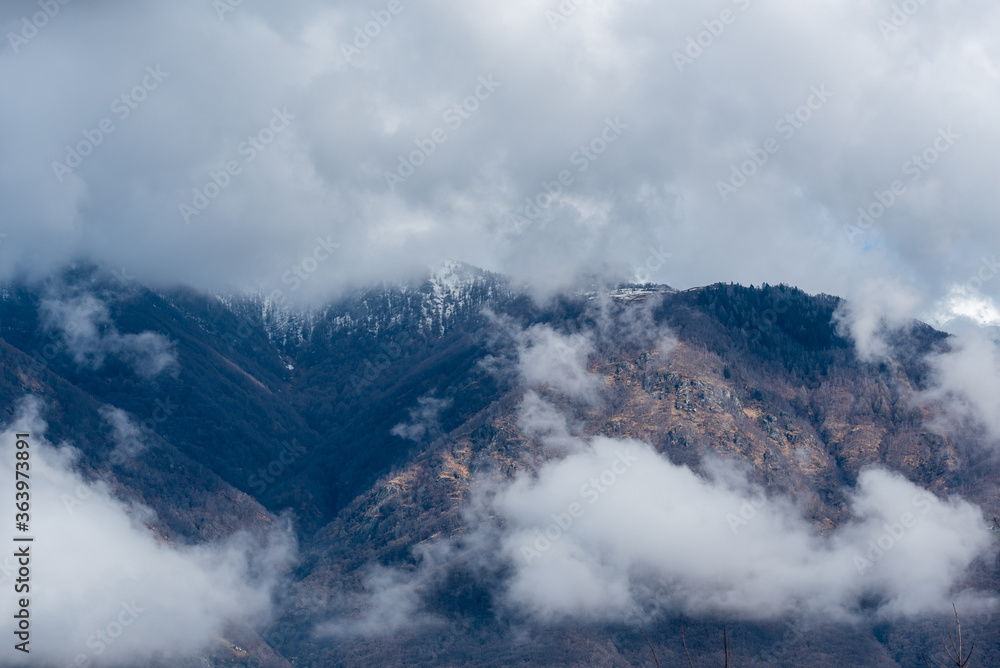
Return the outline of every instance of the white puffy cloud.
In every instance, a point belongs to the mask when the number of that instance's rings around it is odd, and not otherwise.
[[[525,385],[529,387],[543,386],[548,387],[569,397],[587,402],[595,400],[602,381],[599,376],[588,371],[588,361],[595,348],[591,335],[579,333],[566,335],[558,332],[548,325],[533,325],[518,335],[518,371]]]
[[[581,450],[543,465],[535,474],[523,474],[493,497],[492,506],[503,521],[502,549],[514,567],[506,601],[543,619],[623,619],[640,607],[641,593],[659,582],[662,596],[683,610],[753,619],[779,618],[790,613],[816,613],[844,621],[859,613],[862,599],[875,597],[879,616],[918,615],[942,608],[959,593],[961,580],[973,562],[992,554],[992,540],[980,510],[962,499],[939,499],[893,473],[882,470],[863,471],[850,501],[854,518],[828,535],[821,535],[790,498],[766,494],[731,469],[708,478],[673,464],[642,442],[594,437]]]
[[[943,344],[928,352],[925,359],[931,372],[924,380],[926,387],[905,398],[914,404],[933,408],[928,426],[950,433],[958,426],[970,424],[983,427],[991,443],[1000,443],[1000,359],[1000,309],[993,298],[982,290],[994,277],[995,259],[983,257],[979,272],[972,273],[967,281],[953,284],[944,296],[934,301],[925,300],[913,285],[894,279],[867,281],[853,299],[841,303],[834,318],[840,333],[851,338],[860,360],[879,362],[891,359],[893,339],[920,319],[949,332],[950,336]]]
[[[277,529],[265,540],[238,533],[220,541],[188,545],[171,545],[141,523],[155,519],[148,508],[132,507],[115,498],[103,484],[85,481],[74,470],[75,451],[69,446],[54,447],[46,441],[40,402],[31,398],[23,402],[15,419],[0,435],[0,472],[13,499],[16,433],[30,433],[30,535],[35,538],[30,548],[30,605],[31,633],[30,656],[21,655],[5,642],[1,661],[6,665],[36,665],[39,660],[54,665],[72,665],[82,655],[93,665],[130,666],[157,657],[164,659],[190,658],[220,635],[228,622],[267,623],[271,610],[272,593],[294,553],[294,543],[288,528]],[[0,602],[5,637],[12,638],[16,598],[10,594]],[[10,591],[20,565],[10,558],[2,560],[4,588]]]

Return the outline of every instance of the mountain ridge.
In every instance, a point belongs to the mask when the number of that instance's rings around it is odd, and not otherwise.
[[[510,566],[485,566],[472,540],[491,523],[472,514],[482,480],[508,481],[559,460],[543,443],[548,437],[525,426],[524,402],[538,400],[558,410],[582,439],[612,438],[647,442],[662,458],[705,477],[715,459],[737,462],[765,493],[795,500],[821,535],[853,521],[851,497],[866,467],[885,466],[937,494],[963,493],[989,514],[1000,514],[1000,487],[987,476],[995,459],[976,454],[974,430],[938,435],[927,429],[928,411],[911,403],[911,396],[928,382],[925,355],[948,345],[948,335],[917,322],[894,337],[892,364],[861,361],[835,319],[840,300],[783,286],[746,287],[718,284],[680,292],[665,286],[619,286],[602,293],[585,290],[538,304],[496,276],[449,266],[417,288],[382,286],[285,320],[273,314],[266,301],[127,287],[82,271],[60,289],[10,285],[0,302],[0,336],[7,417],[25,392],[45,398],[53,441],[70,440],[82,451],[85,475],[107,481],[120,497],[151,506],[165,523],[148,526],[170,540],[197,541],[246,530],[260,538],[290,510],[302,554],[272,625],[254,632],[234,631],[264,665],[377,665],[407,662],[408,653],[454,657],[455,665],[496,665],[540,652],[552,666],[582,661],[602,653],[590,638],[613,637],[621,661],[642,662],[646,647],[621,624],[556,625],[553,638],[535,637],[536,647],[500,651],[512,632],[502,596]],[[342,620],[365,620],[372,564],[416,577],[413,615],[430,620],[386,640]],[[586,368],[597,384],[525,387],[517,375],[534,372],[519,361],[525,350],[569,340],[589,351]],[[112,462],[106,409],[120,410],[142,428],[147,448],[123,463]],[[860,629],[847,635],[885,659],[876,665],[902,665],[899,644]],[[740,626],[745,650],[774,642],[774,623],[756,622]],[[456,621],[471,630],[439,647],[420,631]],[[788,659],[825,665],[803,645]],[[971,577],[995,587],[996,573],[982,565]],[[667,638],[673,622],[661,616],[648,622]],[[821,637],[838,647],[846,630],[830,628]],[[712,615],[692,623],[693,634],[713,626]],[[917,643],[915,632],[893,625],[893,634]],[[474,650],[481,642],[491,647],[489,664]],[[714,651],[714,643],[698,640],[699,651]],[[972,479],[964,475],[969,465],[981,471]],[[211,661],[232,655],[220,649]]]

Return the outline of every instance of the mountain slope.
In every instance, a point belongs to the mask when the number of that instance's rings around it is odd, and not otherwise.
[[[259,295],[209,297],[181,289],[155,290],[120,282],[95,267],[76,268],[45,286],[7,286],[0,300],[0,396],[8,417],[26,392],[45,400],[51,441],[70,440],[81,450],[84,474],[107,481],[118,496],[153,507],[158,518],[153,529],[171,541],[206,540],[245,529],[259,536],[286,509],[293,511],[302,556],[274,623],[261,629],[264,641],[233,631],[255,656],[302,665],[581,665],[643,665],[649,651],[633,624],[599,620],[537,624],[505,600],[513,566],[487,553],[505,527],[500,517],[481,513],[483,490],[560,460],[529,420],[524,407],[538,400],[564,417],[576,439],[636,439],[649,444],[662,458],[709,477],[718,459],[734,463],[770,497],[791,499],[819,536],[832,535],[853,520],[852,499],[865,468],[880,465],[941,496],[958,492],[992,516],[1000,513],[995,458],[983,452],[974,428],[939,434],[927,427],[932,414],[912,397],[930,381],[925,355],[948,347],[947,336],[918,323],[897,337],[889,363],[863,363],[837,328],[837,298],[812,297],[792,288],[719,285],[679,293],[666,287],[628,287],[606,294],[585,291],[538,305],[495,275],[452,263],[440,268],[421,284],[372,288],[302,312]],[[809,642],[797,640],[776,665],[910,665],[915,648],[929,647],[941,626],[932,621],[811,629]],[[716,628],[728,622],[741,657],[761,656],[788,630],[783,622],[728,619],[709,613],[687,623],[691,647],[706,657],[717,650]],[[523,381],[548,360],[522,361],[546,335],[581,345],[596,385],[527,387]],[[406,584],[409,623],[369,615],[374,563]],[[676,608],[668,603],[646,626],[662,660],[678,659]],[[115,460],[114,407],[140,429],[143,447],[121,461]],[[996,564],[979,564],[967,579],[979,589],[997,590]],[[993,621],[973,619],[968,627],[997,632]],[[998,647],[981,643],[984,657],[997,657]]]

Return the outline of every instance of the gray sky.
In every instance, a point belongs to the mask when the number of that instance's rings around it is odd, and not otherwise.
[[[303,2],[281,7],[255,0],[182,0],[170,3],[77,2],[43,13],[37,2],[6,2],[0,9],[0,77],[9,93],[0,111],[0,234],[0,271],[43,273],[73,257],[89,256],[147,280],[184,281],[209,290],[229,285],[289,286],[281,277],[303,261],[312,270],[299,295],[326,295],[354,282],[408,276],[448,257],[526,278],[541,290],[556,289],[587,273],[646,278],[685,287],[720,281],[792,283],[810,291],[855,296],[874,280],[893,279],[912,290],[925,311],[971,278],[1000,248],[993,160],[1000,150],[998,68],[1000,7],[985,0],[911,2],[895,16],[889,0],[722,0],[694,3],[574,0]],[[890,206],[853,234],[859,207],[877,204],[876,190]],[[981,292],[996,296],[1000,281],[986,281]]]

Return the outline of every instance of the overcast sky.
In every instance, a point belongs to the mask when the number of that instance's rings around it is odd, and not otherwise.
[[[971,280],[1000,248],[994,163],[1000,149],[998,69],[1000,6],[986,0],[910,0],[895,13],[890,0],[721,0],[693,3],[581,0],[299,2],[280,6],[255,0],[180,0],[171,3],[53,2],[46,17],[43,2],[9,1],[0,5],[0,77],[7,92],[0,113],[0,264],[4,277],[19,269],[41,274],[75,257],[91,257],[144,279],[190,283],[206,289],[261,283],[282,288],[281,276],[303,260],[313,269],[306,292],[327,292],[366,280],[405,277],[445,258],[464,260],[553,290],[589,273],[646,279],[687,287],[721,281],[791,283],[810,291],[853,296],[873,279],[891,278],[913,289],[924,308]],[[887,207],[857,230],[858,209],[876,204],[878,191]],[[996,296],[1000,281],[986,281],[981,292]]]

